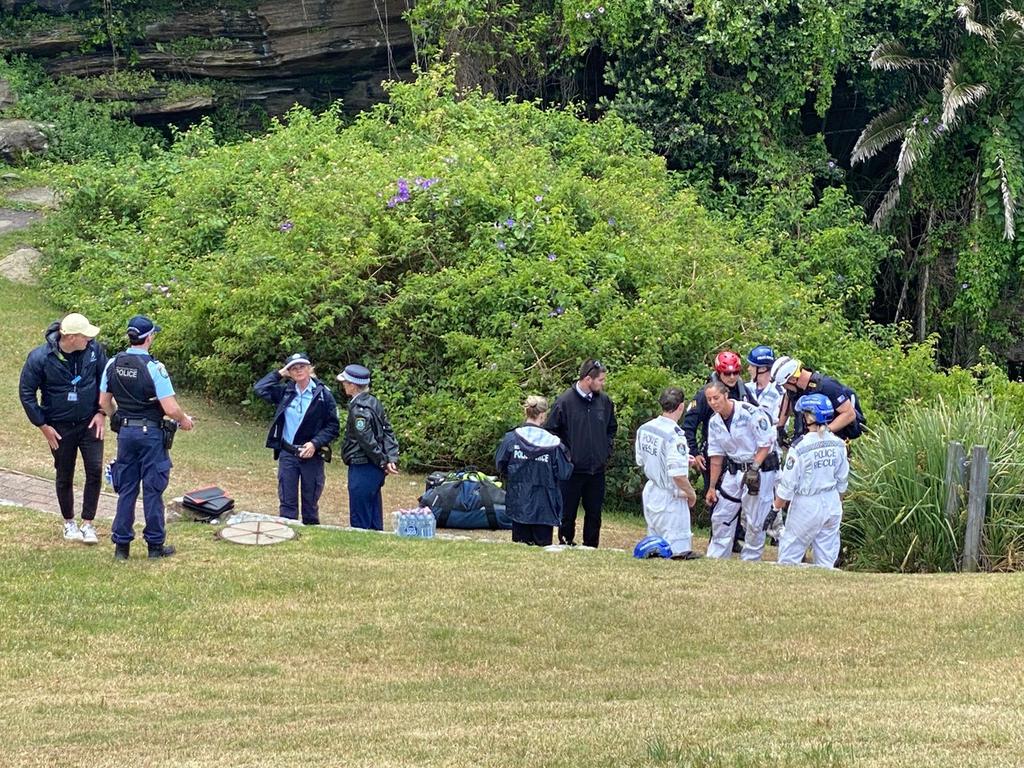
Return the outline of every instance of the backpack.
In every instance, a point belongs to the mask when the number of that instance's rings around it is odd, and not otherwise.
[[[505,512],[505,493],[491,477],[479,472],[473,466],[446,474],[434,473],[428,476],[425,493],[418,499],[421,505],[430,508],[436,519],[438,527],[465,529],[511,529],[512,522]]]

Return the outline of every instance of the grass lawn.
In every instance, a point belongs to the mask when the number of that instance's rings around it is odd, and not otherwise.
[[[63,544],[51,516],[0,507],[0,707],[0,766],[23,766],[785,766],[1007,766],[1024,764],[1024,690],[1022,680],[1024,577],[1017,575],[891,577],[727,562],[642,562],[612,551],[547,551],[477,542],[411,541],[384,535],[310,530],[291,543],[260,549],[220,543],[202,524],[173,523],[170,536],[182,551],[169,561],[150,563],[138,545],[129,564],[114,564],[109,548]]]

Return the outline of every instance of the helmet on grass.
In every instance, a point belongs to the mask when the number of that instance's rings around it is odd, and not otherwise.
[[[672,554],[671,548],[669,544],[665,539],[655,536],[647,536],[639,541],[634,549],[633,556],[639,559],[645,559],[658,557],[665,558],[671,558]]]

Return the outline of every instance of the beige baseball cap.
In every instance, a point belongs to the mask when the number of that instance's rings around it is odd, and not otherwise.
[[[94,338],[100,333],[100,328],[91,324],[85,316],[79,313],[71,313],[64,317],[60,326],[60,332],[63,334],[79,334],[90,338]]]

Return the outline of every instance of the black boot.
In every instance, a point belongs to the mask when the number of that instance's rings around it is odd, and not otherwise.
[[[125,561],[129,559],[130,553],[130,543],[115,544],[114,559],[119,561],[123,560]]]
[[[148,557],[152,559],[168,557],[175,553],[175,548],[172,546],[164,544],[157,545],[149,544],[148,549]]]

